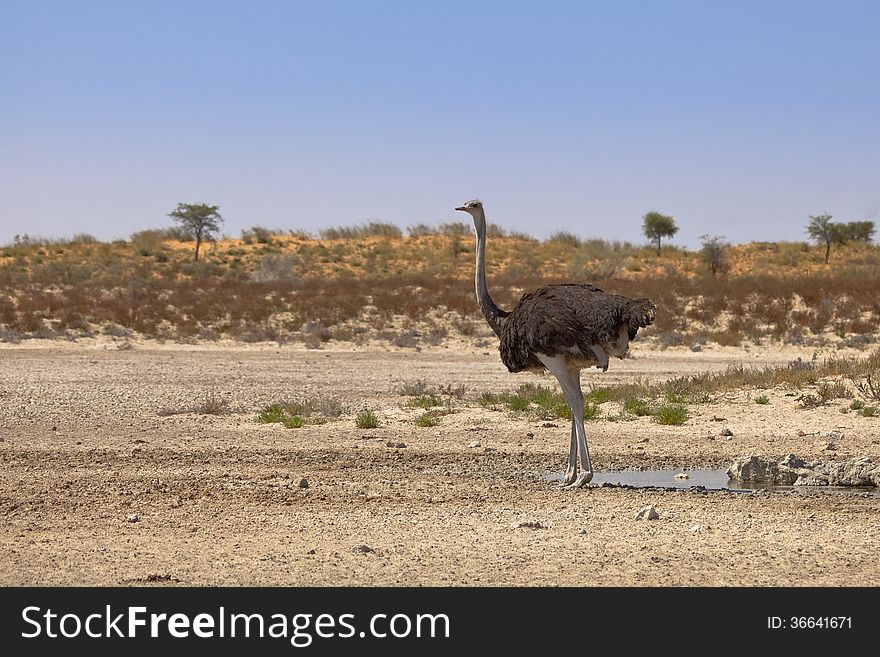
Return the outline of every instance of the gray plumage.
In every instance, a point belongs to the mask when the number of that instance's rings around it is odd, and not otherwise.
[[[650,326],[657,308],[647,299],[633,299],[620,295],[607,293],[589,284],[561,284],[544,287],[523,296],[511,312],[504,311],[495,304],[488,292],[485,269],[486,221],[482,203],[474,199],[455,209],[470,213],[474,221],[477,242],[475,285],[478,304],[485,318],[500,340],[499,349],[502,361],[510,372],[529,371],[541,372],[549,370],[558,380],[568,403],[572,418],[569,464],[562,485],[574,487],[585,485],[592,479],[593,472],[586,443],[586,434],[583,422],[584,400],[580,385],[580,370],[591,365],[607,371],[609,356],[623,358],[627,354],[630,340],[635,339],[638,329]],[[578,456],[581,469],[578,473]]]

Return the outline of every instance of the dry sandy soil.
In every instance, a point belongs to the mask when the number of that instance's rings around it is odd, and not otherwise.
[[[36,342],[0,348],[0,585],[122,585],[143,583],[213,585],[880,585],[880,499],[862,493],[824,494],[798,492],[746,493],[588,488],[561,492],[545,476],[563,470],[569,429],[471,403],[430,429],[412,424],[419,410],[407,408],[395,389],[403,381],[422,378],[439,385],[466,385],[471,400],[484,391],[511,390],[534,376],[507,374],[493,349],[452,348],[421,352],[361,348],[343,351],[284,348],[137,345],[124,351],[111,344],[71,345]],[[757,453],[817,458],[826,442],[813,432],[841,430],[835,456],[880,456],[880,420],[839,413],[838,405],[806,411],[779,389],[767,405],[756,405],[745,391],[711,404],[691,406],[692,418],[683,426],[659,426],[644,418],[629,422],[596,421],[587,426],[596,469],[726,467],[736,456]],[[648,351],[635,347],[634,358],[615,362],[606,374],[584,374],[585,382],[615,383],[641,377],[654,379],[726,367],[729,363],[783,363],[813,351]],[[302,395],[340,397],[352,411],[332,423],[295,429],[254,423],[256,411],[270,403]],[[210,390],[230,401],[231,414],[159,414],[198,402]],[[375,410],[383,424],[375,430],[357,429],[353,414],[366,406]],[[659,520],[635,522],[634,513],[649,503],[659,511]],[[730,440],[717,435],[726,426],[734,432]]]

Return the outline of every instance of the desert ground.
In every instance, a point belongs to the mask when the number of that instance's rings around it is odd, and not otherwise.
[[[33,340],[0,348],[0,584],[7,585],[637,585],[880,585],[880,498],[859,490],[834,495],[813,490],[738,492],[675,491],[596,486],[560,491],[549,477],[564,470],[568,443],[568,421],[549,422],[465,402],[483,392],[512,390],[527,380],[555,386],[553,379],[506,373],[494,347],[446,346],[419,351],[369,347],[309,349],[267,344],[240,346],[97,342],[78,344]],[[768,390],[769,404],[753,404],[754,391],[730,394],[690,408],[692,417],[682,426],[660,426],[644,416],[628,422],[594,421],[586,425],[596,470],[718,468],[748,453],[816,458],[828,447],[822,432],[839,431],[835,456],[880,456],[880,419],[842,413],[836,405],[806,410],[799,407],[792,392]],[[649,350],[634,344],[633,357],[612,363],[608,373],[584,372],[584,384],[612,385],[637,379],[657,380],[729,366],[779,364],[814,355],[811,348],[729,348]],[[336,420],[294,429],[254,421],[259,409],[281,400],[304,396],[340,398],[349,409]],[[412,421],[421,411],[407,407],[398,387],[416,378],[437,386],[466,386],[465,401],[433,427],[418,427]],[[229,411],[218,415],[183,412],[208,394],[224,399]],[[364,407],[376,411],[379,428],[358,429],[353,418]],[[634,516],[645,505],[654,505],[659,519],[639,522]]]

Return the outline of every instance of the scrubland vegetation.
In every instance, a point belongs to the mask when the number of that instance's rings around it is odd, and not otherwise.
[[[421,348],[456,338],[479,344],[491,336],[475,305],[472,286],[474,247],[470,228],[466,224],[412,225],[406,232],[391,224],[378,223],[327,229],[317,236],[256,226],[243,232],[241,239],[222,239],[204,244],[199,262],[192,261],[193,243],[177,228],[140,231],[127,239],[105,244],[86,234],[65,241],[21,237],[0,250],[0,341],[13,342],[30,338],[138,337],[187,342],[220,340],[298,342],[315,349],[334,342],[384,341],[399,348]],[[769,341],[800,345],[833,345],[865,348],[876,343],[880,308],[880,248],[858,241],[838,246],[826,266],[824,249],[805,243],[755,243],[737,246],[714,245],[723,250],[723,267],[716,266],[719,253],[664,246],[659,257],[654,247],[584,238],[560,232],[543,241],[494,227],[487,254],[490,288],[500,306],[511,307],[523,292],[550,283],[568,281],[591,282],[610,292],[651,298],[659,307],[656,323],[643,334],[660,347],[682,346],[697,350],[709,343],[732,346]]]
[[[783,366],[749,367],[739,364],[721,370],[677,377],[661,382],[652,382],[640,379],[612,386],[591,386],[584,394],[584,420],[589,421],[628,422],[643,418],[660,425],[683,425],[690,419],[692,407],[728,401],[731,395],[742,395],[760,405],[771,404],[768,392],[793,397],[799,408],[808,410],[843,402],[839,411],[872,418],[880,412],[880,349],[865,357],[833,357],[822,360],[794,360]],[[432,385],[423,379],[412,379],[400,383],[396,391],[403,399],[399,405],[416,427],[432,427],[443,424],[443,417],[476,408],[549,423],[572,418],[568,404],[558,387],[526,382],[509,392],[473,391],[461,385]],[[280,423],[289,428],[334,421],[353,422],[360,428],[375,428],[381,424],[380,417],[373,411],[364,410],[356,415],[335,399],[314,398],[276,403],[263,409],[256,418],[257,423]]]

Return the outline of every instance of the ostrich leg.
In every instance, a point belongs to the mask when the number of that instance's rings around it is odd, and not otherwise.
[[[572,433],[568,467],[563,485],[567,488],[575,488],[583,486],[592,480],[593,472],[586,441],[586,436],[583,417],[584,407],[583,394],[580,385],[580,374],[578,369],[570,370],[563,356],[550,356],[538,353],[538,358],[557,379],[567,400],[572,418]],[[580,459],[581,470],[578,474],[578,455]]]
[[[568,467],[564,477],[559,487],[565,487],[573,483],[577,476],[577,462],[578,448],[576,424],[572,416],[570,440],[570,449]]]

